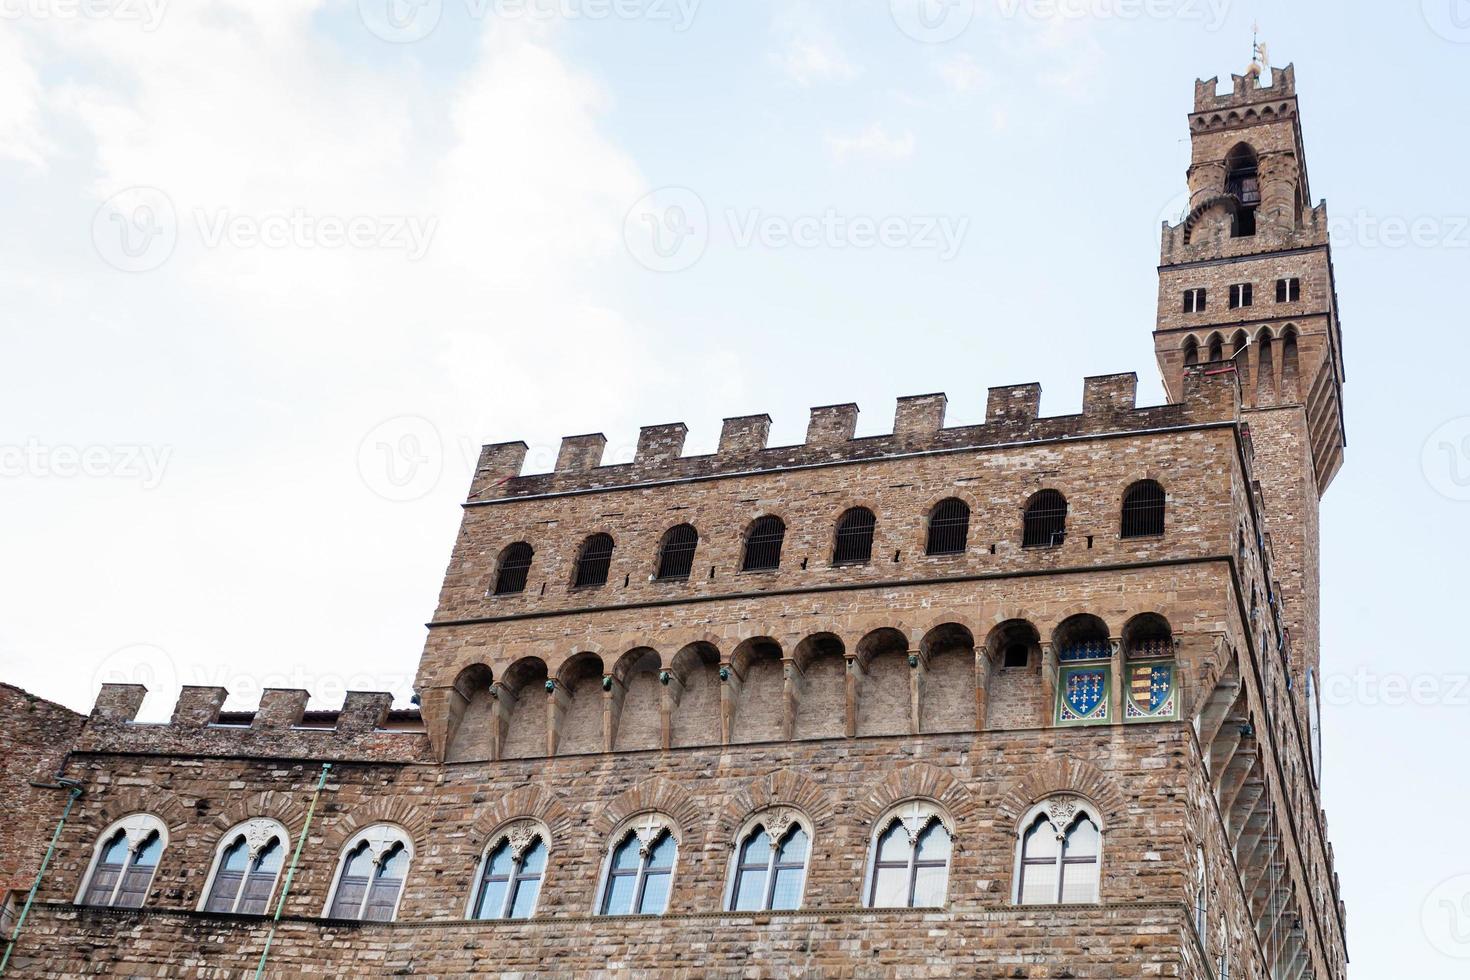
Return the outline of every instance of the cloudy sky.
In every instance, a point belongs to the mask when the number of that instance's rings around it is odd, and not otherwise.
[[[1463,285],[1470,256],[1470,187],[1465,178],[1470,1],[1254,4],[1238,0],[444,0],[0,0],[0,326],[9,376],[0,393],[0,678],[83,710],[102,676],[135,676],[154,688],[145,716],[165,717],[180,683],[224,684],[248,708],[264,686],[306,686],[327,706],[349,688],[392,689],[405,702],[479,444],[524,438],[545,470],[563,433],[605,431],[611,460],[628,458],[639,425],[685,420],[693,452],[713,448],[721,416],[770,412],[775,442],[800,441],[809,405],[859,401],[862,434],[889,431],[895,396],[947,390],[952,424],[979,420],[987,386],[1040,380],[1046,414],[1077,410],[1084,375],[1138,370],[1145,401],[1161,400],[1151,349],[1159,221],[1181,211],[1193,79],[1244,69],[1256,17],[1276,61],[1297,63],[1314,193],[1330,201],[1347,352],[1349,462],[1324,504],[1326,799],[1344,882],[1356,976],[1462,977],[1470,955],[1470,865],[1464,835],[1404,832],[1462,818],[1470,804],[1460,750],[1470,730],[1470,669],[1449,615],[1465,601],[1470,454]]]

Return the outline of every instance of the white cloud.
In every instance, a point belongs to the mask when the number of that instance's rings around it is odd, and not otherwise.
[[[821,83],[846,82],[856,78],[859,72],[830,38],[796,38],[790,41],[774,57],[784,72],[794,81],[803,86]]]
[[[853,157],[865,158],[883,161],[897,161],[912,158],[916,147],[916,137],[912,131],[906,131],[899,135],[891,135],[881,123],[873,123],[858,133],[851,135],[828,134],[827,141],[829,148],[838,159],[843,160]]]
[[[0,92],[6,93],[0,100],[0,158],[12,159],[40,169],[49,146],[40,131],[40,105],[41,87],[38,75],[31,61],[25,37],[17,30],[0,31]]]
[[[988,87],[993,81],[992,73],[978,62],[969,53],[961,53],[938,61],[936,69],[941,78],[950,90],[957,93],[967,93]]]

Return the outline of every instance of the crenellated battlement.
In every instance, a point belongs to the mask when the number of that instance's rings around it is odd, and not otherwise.
[[[1039,383],[989,388],[984,424],[944,428],[948,399],[942,392],[898,398],[892,434],[855,438],[858,405],[847,404],[813,407],[804,444],[768,447],[771,418],[766,414],[725,419],[715,454],[682,456],[687,428],[682,422],[642,428],[632,462],[602,466],[607,439],[601,433],[564,437],[553,473],[521,474],[529,447],[524,442],[494,444],[483,447],[468,500],[472,504],[547,494],[609,489],[634,485],[881,459],[889,457],[1032,442],[1079,439],[1237,420],[1240,392],[1233,372],[1189,371],[1180,402],[1143,408],[1136,405],[1137,375],[1130,373],[1085,378],[1081,414],[1041,417]]]
[[[1194,113],[1201,113],[1248,106],[1284,99],[1296,99],[1296,86],[1294,64],[1289,64],[1282,68],[1272,70],[1271,84],[1265,86],[1257,74],[1232,75],[1232,86],[1229,92],[1220,95],[1218,76],[1205,80],[1195,80]]]
[[[1293,227],[1264,224],[1254,236],[1232,238],[1228,220],[1220,220],[1221,213],[1227,218],[1233,202],[1222,211],[1220,206],[1225,197],[1221,196],[1203,200],[1174,224],[1162,223],[1160,265],[1170,266],[1216,259],[1275,254],[1288,249],[1320,248],[1328,245],[1330,228],[1326,200],[1302,211],[1299,224]]]
[[[138,684],[103,684],[76,747],[80,751],[168,754],[174,752],[199,755],[322,758],[370,761],[420,761],[427,757],[428,742],[418,710],[393,710],[391,693],[349,691],[340,709],[310,710],[308,692],[294,689],[266,689],[256,711],[224,712],[229,692],[223,687],[186,686],[181,689],[169,722],[157,724],[136,721],[148,689]]]

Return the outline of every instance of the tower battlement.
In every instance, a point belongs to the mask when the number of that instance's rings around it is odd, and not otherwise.
[[[1294,65],[1289,64],[1282,68],[1272,70],[1272,79],[1270,85],[1262,84],[1259,75],[1244,75],[1232,74],[1232,89],[1224,94],[1219,93],[1219,76],[1205,80],[1195,80],[1194,112],[1199,113],[1249,106],[1284,99],[1296,99],[1296,85]]]

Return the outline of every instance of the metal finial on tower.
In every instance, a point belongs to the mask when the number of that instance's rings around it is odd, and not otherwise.
[[[1252,22],[1252,59],[1247,71],[1247,77],[1259,79],[1269,67],[1269,54],[1267,45],[1259,41],[1259,22]]]

